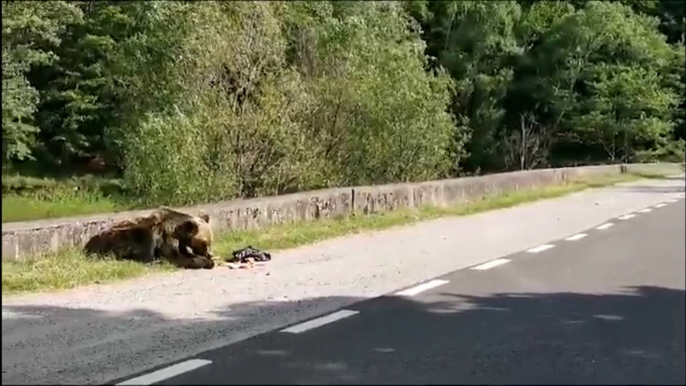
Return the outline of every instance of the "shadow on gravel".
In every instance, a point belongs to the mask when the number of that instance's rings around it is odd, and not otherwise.
[[[186,359],[183,349],[201,341],[211,341],[250,327],[256,320],[289,319],[291,323],[302,320],[313,309],[318,314],[327,313],[342,307],[359,311],[358,315],[300,334],[270,333],[193,356],[212,360],[212,364],[168,380],[160,384],[542,384],[685,384],[684,361],[685,291],[666,288],[643,286],[630,288],[621,294],[544,293],[507,293],[484,296],[442,294],[439,289],[422,300],[394,297],[381,297],[351,305],[353,298],[318,298],[297,302],[247,303],[216,311],[216,320],[173,321],[153,312],[138,310],[113,316],[94,310],[47,307],[3,306],[3,310],[18,313],[17,319],[7,321],[3,316],[3,383],[28,383],[34,381],[71,382],[82,371],[87,383],[105,383],[113,379],[98,379],[116,373],[123,363],[149,372],[154,358],[148,350],[152,344],[173,351],[179,360]],[[54,347],[50,352],[37,350],[31,355],[32,340],[53,339]],[[66,372],[48,373],[47,363],[63,365]],[[109,351],[101,348],[123,345],[127,350]],[[184,345],[174,341],[175,337],[188,339]],[[43,326],[32,333],[31,324]],[[32,374],[40,379],[30,379],[21,374]],[[133,330],[137,335],[124,335]]]

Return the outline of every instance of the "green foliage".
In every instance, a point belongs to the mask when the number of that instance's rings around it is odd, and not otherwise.
[[[297,63],[313,102],[306,121],[307,131],[316,144],[319,157],[324,161],[322,173],[328,175],[324,184],[328,186],[387,182],[435,178],[446,174],[452,160],[458,160],[463,143],[451,144],[454,128],[446,109],[449,99],[450,79],[443,73],[425,73],[424,45],[413,30],[406,27],[411,22],[396,4],[350,3],[323,17],[307,31],[305,36],[313,37],[316,52],[308,57],[309,48],[301,48],[297,55],[309,60]],[[306,47],[302,41],[298,47]]]
[[[466,139],[464,132],[469,133],[470,141],[466,144],[469,155],[464,165],[468,170],[490,169],[497,168],[499,162],[495,153],[498,130],[501,125],[506,111],[501,102],[511,81],[513,60],[521,51],[515,30],[521,18],[521,7],[514,1],[495,2],[461,1],[459,2],[429,2],[426,6],[428,16],[422,20],[428,45],[427,52],[437,58],[437,64],[445,68],[456,83],[451,110],[455,114],[458,123],[456,132],[459,143]],[[457,172],[460,168],[454,167],[453,172]]]
[[[669,113],[675,106],[677,101],[675,93],[664,85],[665,74],[673,54],[670,47],[657,31],[655,21],[647,17],[635,14],[628,8],[618,3],[588,2],[585,7],[564,19],[550,29],[539,46],[531,49],[529,63],[537,67],[525,70],[518,84],[523,85],[524,92],[514,92],[518,98],[525,98],[524,93],[530,95],[528,104],[538,106],[540,121],[552,131],[552,135],[561,140],[577,141],[591,147],[601,145],[611,162],[621,154],[626,161],[631,158],[632,149],[638,150],[645,146],[651,147],[659,143],[658,138],[668,135],[672,128]]]
[[[36,88],[31,85],[27,78],[27,73],[37,66],[45,66],[54,62],[56,58],[54,51],[61,43],[60,35],[64,32],[66,25],[79,18],[80,14],[74,6],[64,1],[42,3],[34,2],[8,2],[2,6],[3,25],[2,29],[3,105],[3,161],[8,163],[14,160],[33,159],[32,150],[35,136],[39,131],[34,118],[39,100]]]
[[[268,195],[335,186],[422,180],[462,174],[534,168],[573,163],[675,158],[685,139],[684,1],[444,1],[368,2],[239,2],[101,1],[3,2],[3,157],[6,165],[39,165],[43,169],[66,171],[91,168],[91,160],[104,159],[105,171],[121,174],[125,192],[148,204],[183,204]]]
[[[620,151],[626,160],[630,159],[631,144],[637,141],[654,145],[662,138],[668,136],[671,130],[670,122],[664,119],[669,108],[675,104],[676,97],[659,86],[658,76],[641,68],[627,68],[619,66],[600,65],[594,69],[593,80],[587,81],[590,95],[579,105],[583,113],[576,116],[574,121],[575,131],[589,142],[596,141],[602,145],[611,160],[615,160]],[[620,146],[616,143],[620,140],[624,143]]]
[[[157,77],[134,75],[143,89],[179,90],[162,105],[146,104],[149,114],[134,125],[123,139],[126,152],[125,182],[131,191],[157,201],[188,202],[191,197],[201,201],[282,193],[345,184],[362,184],[433,178],[446,175],[453,155],[458,155],[462,144],[449,146],[454,128],[447,112],[449,77],[424,71],[423,45],[417,34],[406,27],[411,21],[394,4],[352,3],[337,6],[297,3],[207,3],[202,7],[191,8],[185,25],[175,27],[174,31],[187,31],[185,35],[176,35],[179,60],[158,58]],[[161,80],[159,67],[168,68],[169,74]],[[152,68],[146,62],[133,68]]]
[[[31,150],[35,135],[39,130],[33,123],[33,118],[38,100],[38,93],[29,83],[23,73],[21,64],[12,58],[10,53],[3,46],[2,57],[3,78],[2,83],[2,109],[3,161],[8,162],[14,159],[20,160],[32,159]]]
[[[126,153],[125,183],[132,192],[157,202],[188,203],[262,194],[274,194],[301,184],[311,178],[303,170],[312,160],[309,141],[297,119],[307,106],[307,97],[303,92],[297,72],[285,65],[286,42],[281,32],[281,26],[269,3],[207,3],[203,8],[188,8],[184,24],[173,29],[186,33],[175,35],[176,58],[166,49],[155,58],[168,73],[136,75],[142,91],[161,87],[160,93],[166,93],[164,103],[155,105],[156,99],[145,102],[149,113],[130,129],[136,134],[124,137]],[[133,68],[152,68],[148,63]],[[169,39],[172,34],[159,34]]]
[[[686,151],[686,141],[679,139],[676,141],[665,141],[661,144],[662,146],[652,149],[638,151],[635,158],[640,162],[665,162],[684,163]]]

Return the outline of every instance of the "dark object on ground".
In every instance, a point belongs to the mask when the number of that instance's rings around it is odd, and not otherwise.
[[[232,254],[232,259],[228,262],[241,263],[249,263],[251,258],[255,262],[266,262],[271,260],[271,254],[267,252],[261,251],[252,247],[253,246],[248,246],[248,247],[233,251]]]

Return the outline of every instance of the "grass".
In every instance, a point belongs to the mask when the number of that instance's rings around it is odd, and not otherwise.
[[[10,222],[27,221],[74,216],[87,215],[99,213],[117,212],[129,209],[129,207],[121,204],[109,198],[93,194],[76,194],[72,195],[55,196],[49,201],[34,197],[17,195],[10,195],[2,197],[2,223]]]
[[[590,180],[571,181],[565,184],[489,196],[471,202],[449,207],[423,207],[415,209],[405,209],[370,215],[266,227],[259,230],[232,232],[218,235],[214,251],[221,256],[227,256],[232,250],[249,245],[262,249],[273,251],[291,248],[349,234],[384,229],[449,216],[463,216],[496,209],[506,208],[533,201],[558,197],[589,188],[601,187],[646,178],[644,175],[624,174],[622,175]],[[123,261],[87,259],[80,251],[71,249],[14,262],[3,262],[2,277],[2,295],[68,289],[83,285],[108,282],[175,270],[171,265],[163,264],[148,266],[139,263]],[[648,178],[660,178],[657,174]]]
[[[137,207],[133,200],[126,199],[121,193],[121,188],[118,180],[93,177],[67,178],[40,178],[17,175],[2,175],[2,223],[10,222],[25,221],[123,211],[133,209]]]
[[[143,276],[150,273],[176,270],[171,264],[162,264],[151,266],[129,261],[117,261],[110,259],[88,259],[80,251],[73,249],[65,249],[58,252],[31,257],[19,262],[2,262],[2,295],[47,291],[72,288],[84,285],[103,283]]]

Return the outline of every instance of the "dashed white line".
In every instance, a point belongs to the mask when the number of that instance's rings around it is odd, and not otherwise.
[[[554,245],[549,244],[546,244],[527,250],[527,252],[532,253],[537,253],[550,249],[554,247]]]
[[[289,327],[281,330],[281,332],[297,334],[332,323],[339,320],[355,315],[359,313],[359,311],[347,310],[339,310],[339,311],[320,317],[298,324]]]
[[[150,385],[196,369],[213,363],[209,360],[199,359],[192,359],[178,363],[168,367],[137,377],[128,380],[117,384],[118,385]]]
[[[678,202],[678,199],[671,199],[666,201],[668,203],[674,203]]]
[[[444,280],[436,279],[404,290],[403,290],[396,293],[395,295],[400,296],[414,296],[420,293],[437,287],[448,283],[450,281]]]
[[[497,259],[492,261],[470,268],[473,270],[487,270],[495,267],[501,265],[502,265],[507,263],[511,261],[508,259]]]
[[[661,208],[667,205],[664,203],[660,203],[656,205],[655,204],[654,208]]]
[[[615,224],[612,223],[606,223],[602,225],[601,225],[596,228],[596,230],[604,230],[609,228]]]
[[[635,214],[629,214],[625,215],[618,217],[619,220],[627,220],[632,218],[635,217]]]
[[[639,213],[647,213],[652,211],[652,209],[650,208],[646,208],[644,209],[638,210]]]
[[[569,237],[564,240],[569,241],[576,241],[581,239],[587,236],[588,235],[584,233],[580,233]]]

